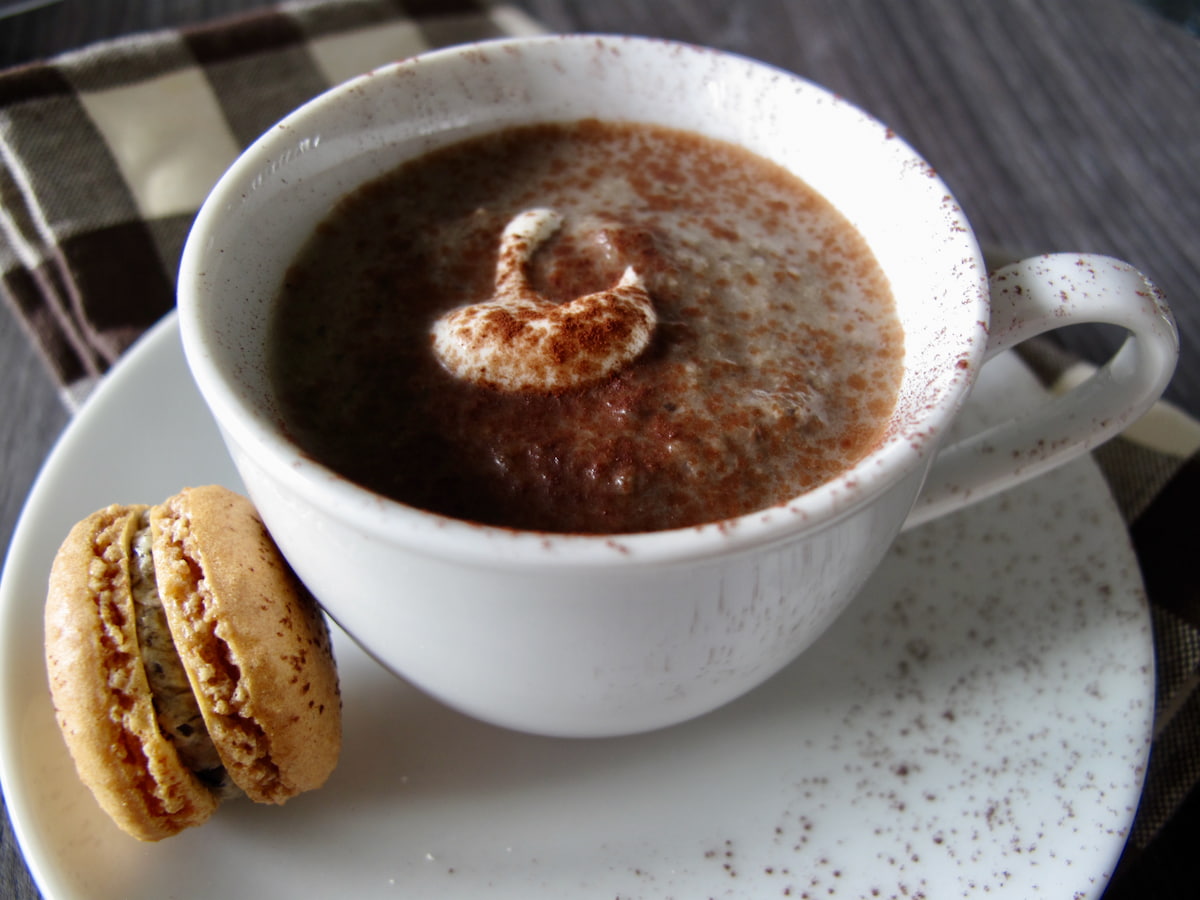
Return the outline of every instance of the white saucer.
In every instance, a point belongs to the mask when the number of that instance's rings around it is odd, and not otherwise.
[[[81,412],[48,461],[20,522],[0,588],[0,776],[18,838],[46,900],[233,897],[646,898],[749,897],[1091,897],[1100,894],[1119,856],[1138,801],[1149,745],[1153,698],[1152,636],[1139,575],[1123,525],[1094,463],[1083,459],[1020,490],[904,535],[867,589],[827,635],[784,673],[742,700],[692,723],[634,738],[574,742],[530,737],[475,723],[430,701],[376,666],[341,634],[336,635],[345,704],[345,748],[339,768],[325,788],[279,808],[227,803],[207,825],[155,845],[141,845],[112,826],[76,778],[53,719],[43,668],[41,611],[50,559],[73,521],[111,502],[156,502],[190,483],[239,484],[185,368],[172,318],[134,349]],[[972,407],[995,417],[1041,391],[1017,360],[1002,357],[986,369]]]

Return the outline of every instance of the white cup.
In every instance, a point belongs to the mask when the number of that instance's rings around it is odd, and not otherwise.
[[[221,180],[200,212],[184,253],[177,299],[187,361],[253,500],[287,558],[332,617],[382,665],[467,714],[519,730],[569,736],[617,735],[667,726],[712,710],[763,682],[802,652],[854,597],[902,528],[1013,485],[1088,450],[1118,431],[1154,403],[1173,372],[1179,344],[1170,314],[1150,282],[1117,260],[1072,254],[1025,261],[988,278],[971,227],[936,172],[886,127],[802,78],[743,58],[695,47],[637,38],[573,36],[513,40],[443,50],[386,67],[333,90],[296,111],[247,150]],[[454,521],[381,498],[314,462],[288,439],[267,377],[264,350],[268,316],[285,267],[335,200],[370,178],[432,148],[511,125],[588,117],[658,123],[732,141],[786,166],[830,199],[865,236],[891,283],[906,340],[903,382],[885,443],[843,475],[775,508],[696,528],[617,536],[548,535]],[[985,359],[1036,333],[1090,320],[1117,323],[1131,333],[1121,351],[1091,381],[1026,416],[940,450]]]

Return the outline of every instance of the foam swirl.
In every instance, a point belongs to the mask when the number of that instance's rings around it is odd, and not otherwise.
[[[629,266],[614,287],[557,304],[536,292],[529,283],[528,263],[539,246],[559,229],[563,217],[553,209],[535,208],[517,214],[504,229],[497,263],[494,296],[488,301],[455,309],[437,319],[432,331],[434,352],[441,363],[457,377],[500,390],[552,393],[580,387],[606,378],[633,361],[648,346],[657,321],[651,298],[637,272]]]

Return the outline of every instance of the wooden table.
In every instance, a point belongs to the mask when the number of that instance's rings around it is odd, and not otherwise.
[[[758,0],[733,4],[724,0],[520,0],[519,4],[552,30],[638,33],[708,44],[749,55],[820,81],[889,123],[934,163],[960,199],[984,243],[1025,251],[1080,250],[1115,254],[1151,274],[1165,290],[1179,320],[1184,346],[1181,367],[1167,395],[1194,416],[1200,416],[1200,296],[1200,176],[1200,40],[1126,0],[908,0]],[[6,547],[32,479],[70,414],[10,310],[0,305],[0,352],[6,378],[0,397],[0,546]],[[130,5],[63,0],[0,22],[0,66],[9,66],[129,32],[206,20],[261,4],[261,0],[204,0],[185,4],[150,0]],[[1127,896],[1195,897],[1200,877],[1193,855],[1180,852],[1157,861],[1160,879]],[[36,897],[6,821],[0,857],[0,895],[20,900]],[[1063,341],[1085,357],[1103,359],[1114,344],[1114,335],[1099,329],[1078,329]]]

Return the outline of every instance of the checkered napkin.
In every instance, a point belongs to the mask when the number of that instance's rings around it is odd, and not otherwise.
[[[137,336],[172,307],[177,262],[192,218],[211,186],[240,150],[304,100],[368,68],[436,46],[541,29],[514,9],[459,0],[410,0],[402,5],[376,0],[323,0],[291,3],[236,20],[111,42],[0,75],[0,287],[49,364],[68,403],[76,404]],[[1195,422],[1162,405],[1135,427],[1095,453],[1129,526],[1150,595],[1158,665],[1158,711],[1147,785],[1121,868],[1108,897],[1148,897],[1162,855],[1191,855],[1191,836],[1180,823],[1200,819],[1200,592],[1191,572],[1194,510],[1200,507],[1200,432]],[[1053,390],[1073,381],[1080,367],[1046,343],[1026,345],[1025,358]]]
[[[461,0],[391,3],[381,0],[293,2],[249,16],[184,30],[153,33],[92,47],[0,75],[0,286],[50,365],[68,404],[75,407],[104,372],[139,335],[173,306],[177,263],[194,214],[219,176],[243,148],[292,110],[325,89],[373,67],[438,46],[541,30],[516,9]]]

